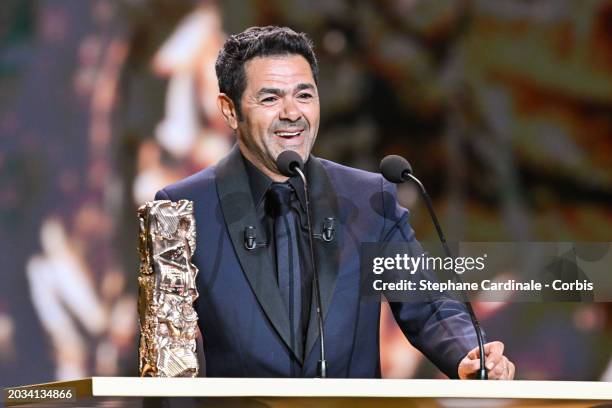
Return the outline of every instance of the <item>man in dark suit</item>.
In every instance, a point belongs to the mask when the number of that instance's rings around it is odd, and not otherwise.
[[[397,204],[395,187],[379,175],[347,167],[310,155],[319,126],[318,68],[311,44],[305,35],[280,27],[255,27],[228,38],[215,64],[220,90],[218,105],[229,126],[236,131],[237,144],[228,156],[219,163],[159,191],[155,199],[193,200],[198,244],[192,260],[198,268],[197,285],[199,296],[196,305],[206,358],[206,375],[232,377],[314,377],[319,356],[319,339],[312,287],[312,266],[310,262],[303,186],[300,178],[283,176],[276,166],[276,159],[283,150],[294,150],[304,159],[312,212],[315,260],[319,272],[329,377],[380,377],[379,344],[380,303],[363,300],[360,289],[359,252],[361,242],[404,242],[418,244],[408,221],[408,211]],[[468,378],[476,372],[479,364],[473,327],[463,305],[448,299],[429,302],[392,302],[391,308],[398,323],[409,340],[451,378]],[[512,379],[515,367],[503,354],[503,343],[493,342],[485,346],[490,378]]]

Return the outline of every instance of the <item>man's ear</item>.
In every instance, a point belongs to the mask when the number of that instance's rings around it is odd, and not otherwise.
[[[217,105],[225,120],[228,125],[235,131],[238,127],[238,121],[236,108],[231,98],[224,93],[220,93],[217,98]]]

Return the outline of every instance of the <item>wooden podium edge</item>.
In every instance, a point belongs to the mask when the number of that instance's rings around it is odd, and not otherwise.
[[[485,383],[475,380],[374,379],[283,379],[255,378],[163,378],[111,377],[92,377],[93,396],[143,396],[154,397],[158,396],[221,397],[299,397],[348,398],[352,397],[395,398],[469,398],[486,399],[490,398],[511,399],[597,400],[612,401],[612,383],[596,381],[536,381],[526,380],[504,381],[489,381]]]
[[[404,379],[283,379],[257,378],[151,378],[129,377],[91,377],[77,380],[51,382],[39,384],[5,388],[4,393],[4,402],[7,407],[36,403],[43,404],[45,400],[33,401],[7,400],[7,390],[14,389],[25,390],[42,389],[73,389],[77,400],[95,398],[156,397],[210,397],[233,398],[369,398],[481,399],[519,400],[612,401],[612,383],[597,381],[534,381],[526,380],[504,381],[489,381],[485,383],[480,381]]]

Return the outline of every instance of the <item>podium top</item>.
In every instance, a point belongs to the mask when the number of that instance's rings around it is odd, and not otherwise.
[[[128,377],[93,377],[85,379],[50,383],[19,387],[19,389],[73,387],[79,396],[102,397],[341,397],[428,398],[469,398],[587,400],[612,400],[612,383],[606,382],[550,381],[485,381],[384,379],[289,379],[267,378],[150,378]]]

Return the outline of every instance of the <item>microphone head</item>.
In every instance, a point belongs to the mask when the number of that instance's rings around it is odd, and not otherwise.
[[[296,174],[295,169],[296,167],[302,169],[303,167],[303,161],[299,154],[292,150],[286,150],[281,152],[277,158],[276,163],[277,167],[281,174],[290,177]]]
[[[403,176],[405,173],[412,174],[412,169],[408,161],[404,158],[400,156],[396,155],[388,155],[381,160],[380,167],[380,171],[384,178],[391,182],[396,183],[402,183],[405,181]]]

